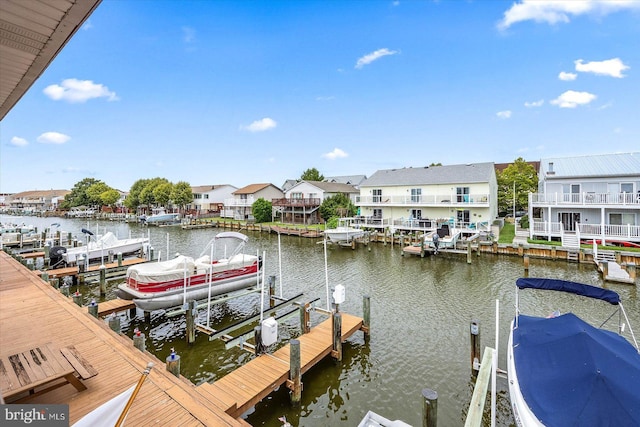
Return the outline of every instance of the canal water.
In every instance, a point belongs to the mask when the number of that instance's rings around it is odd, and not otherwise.
[[[515,280],[524,275],[523,258],[484,254],[467,263],[466,255],[441,254],[429,257],[401,256],[401,247],[375,243],[355,249],[328,246],[325,269],[324,246],[319,239],[281,236],[280,245],[276,234],[250,232],[247,253],[266,253],[266,274],[276,276],[277,292],[288,298],[304,291],[304,300],[320,299],[319,305],[326,308],[326,275],[331,288],[340,283],[346,287],[346,300],[340,310],[362,317],[363,295],[371,296],[371,337],[367,341],[359,331],[344,345],[342,363],[328,358],[303,376],[302,402],[298,408],[290,407],[287,388],[282,387],[258,404],[245,418],[253,426],[280,426],[283,415],[293,426],[357,426],[369,409],[391,420],[400,420],[417,427],[421,426],[422,390],[428,388],[438,392],[438,426],[459,426],[464,424],[473,389],[470,365],[470,321],[477,320],[480,324],[482,348],[495,345],[496,299],[499,303],[499,367],[505,369],[509,323],[514,314]],[[154,312],[149,325],[139,316],[132,319],[121,313],[123,332],[131,336],[137,327],[147,336],[147,349],[164,361],[174,347],[181,357],[181,373],[196,384],[215,381],[251,359],[252,355],[238,348],[226,350],[222,341],[209,341],[207,336],[198,333],[196,344],[186,345],[184,316],[167,317],[164,312]],[[164,260],[167,253],[199,256],[206,243],[221,229],[183,230],[179,227],[148,228],[126,223],[25,217],[21,219],[3,216],[2,220],[34,224],[41,230],[54,222],[62,224],[57,229],[80,235],[81,227],[100,232],[111,231],[120,237],[149,235],[154,249]],[[607,287],[620,294],[636,334],[640,333],[640,300],[637,286],[604,283],[593,265],[531,259],[529,276],[558,278]],[[614,310],[608,304],[563,294],[525,290],[520,293],[521,310],[525,313],[547,314],[556,310],[573,311],[587,320],[600,323]],[[210,314],[211,326],[218,329],[259,312],[260,295],[256,293],[212,307]],[[506,379],[498,378],[497,426],[513,426]],[[279,326],[279,339],[283,342],[299,334],[298,317],[294,317]],[[98,285],[86,285],[80,289],[86,304],[93,298],[99,299]],[[208,314],[205,309],[199,311],[199,323],[206,323]],[[118,282],[112,281],[106,299],[114,298],[113,290]],[[326,318],[314,312],[311,323],[316,324]]]

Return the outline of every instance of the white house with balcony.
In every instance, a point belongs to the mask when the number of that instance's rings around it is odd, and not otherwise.
[[[323,201],[328,198],[340,194],[345,194],[354,202],[360,191],[352,185],[343,183],[320,181],[300,181],[284,192],[284,198],[272,199],[272,205],[281,217],[283,222],[307,224],[314,224],[322,222],[319,209]]]
[[[359,222],[363,225],[379,228],[434,230],[441,223],[445,221],[456,227],[480,230],[489,230],[493,219],[497,218],[497,183],[494,162],[438,166],[414,167],[380,170],[360,184],[360,194],[354,203],[360,208]]]
[[[196,215],[218,214],[223,210],[225,201],[226,200],[233,197],[233,192],[239,189],[232,185],[226,184],[221,185],[208,185],[194,186],[191,188],[193,196],[193,202],[186,207],[190,211],[195,211]]]
[[[232,218],[238,220],[253,220],[252,210],[252,206],[255,201],[261,198],[269,201],[281,198],[285,195],[280,188],[270,183],[260,183],[258,184],[251,184],[237,190],[232,193],[232,197],[225,200],[223,210],[221,216],[227,218]]]
[[[578,247],[581,240],[609,242],[625,242],[640,243],[640,152],[542,159],[540,165],[538,193],[529,193],[530,237],[561,241],[563,246]]]

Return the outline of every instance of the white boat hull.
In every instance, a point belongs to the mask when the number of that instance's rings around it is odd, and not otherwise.
[[[149,238],[124,239],[118,244],[113,246],[101,248],[96,248],[80,247],[67,249],[67,251],[62,257],[65,263],[70,264],[76,263],[79,257],[87,258],[88,256],[89,261],[102,258],[103,257],[108,257],[110,251],[117,255],[117,253],[128,254],[142,250],[144,245],[148,243]]]
[[[339,227],[335,229],[328,229],[324,231],[324,235],[326,236],[329,241],[337,243],[340,242],[348,242],[355,238],[363,237],[365,231],[355,228],[346,227],[344,228]]]

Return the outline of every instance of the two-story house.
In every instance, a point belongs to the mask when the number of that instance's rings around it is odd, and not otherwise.
[[[220,214],[224,207],[225,200],[233,197],[233,192],[239,189],[237,187],[227,184],[221,185],[210,185],[194,186],[191,188],[193,196],[192,203],[186,207],[189,212],[198,216],[211,214],[213,215]]]
[[[538,193],[529,193],[529,214],[532,218],[529,237],[560,240],[564,246],[578,246],[581,240],[592,240],[630,242],[640,243],[640,152],[558,158],[541,159],[539,176]]]
[[[339,183],[319,181],[300,181],[284,192],[284,198],[276,199],[272,199],[272,205],[279,211],[283,222],[307,224],[315,224],[323,222],[319,212],[320,206],[325,199],[340,194],[346,194],[353,202],[360,192],[352,185]]]
[[[376,228],[413,229],[434,230],[443,220],[459,228],[467,227],[482,230],[489,230],[492,221],[497,215],[497,182],[494,163],[483,163],[420,167],[380,170],[360,184],[360,194],[355,203],[360,208],[361,224]]]
[[[63,200],[66,195],[72,193],[67,190],[34,190],[32,191],[27,191],[14,194],[9,202],[11,210],[15,212],[29,212],[33,213],[56,209],[59,203]]]
[[[227,218],[232,218],[238,220],[253,220],[252,210],[252,206],[255,201],[261,198],[270,201],[273,199],[283,198],[284,194],[281,189],[274,185],[269,183],[260,183],[258,184],[251,184],[232,192],[232,197],[225,200],[223,209],[221,216]]]

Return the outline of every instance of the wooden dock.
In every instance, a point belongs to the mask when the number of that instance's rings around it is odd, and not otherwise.
[[[79,307],[57,290],[44,282],[38,276],[4,252],[0,251],[0,359],[22,352],[28,348],[36,348],[52,341],[56,348],[74,347],[78,354],[98,372],[95,376],[81,381],[87,388],[81,391],[67,384],[45,393],[26,398],[22,403],[47,404],[68,404],[70,426],[86,414],[136,383],[149,362],[155,365],[143,385],[127,416],[126,425],[135,426],[159,425],[212,426],[248,426],[249,424],[226,413],[227,405],[182,377],[176,377],[165,369],[165,362],[157,359],[153,354],[137,350],[128,337],[113,332],[103,320],[94,318],[88,314],[86,307]]]
[[[73,267],[67,267],[56,269],[52,269],[46,270],[46,272],[50,278],[56,278],[68,276],[75,276],[79,274],[79,269],[77,265]],[[129,258],[122,261],[122,267],[127,267],[133,265],[143,263],[148,261],[143,258]],[[100,271],[100,265],[94,265],[90,265],[84,274],[91,273],[96,273]],[[111,269],[119,268],[117,261],[112,263],[106,263],[105,266],[108,272]]]
[[[212,384],[206,383],[198,386],[221,402],[226,402],[225,412],[235,417],[239,417],[289,379],[290,361],[290,347],[288,344],[271,354],[265,354],[255,358]],[[330,318],[312,328],[310,332],[299,337],[300,345],[300,362],[301,374],[305,373],[332,351],[332,319]],[[342,312],[342,340],[345,340],[362,328],[363,319]]]

